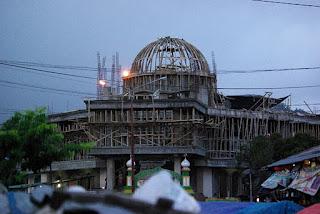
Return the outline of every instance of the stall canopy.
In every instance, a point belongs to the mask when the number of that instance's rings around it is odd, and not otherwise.
[[[273,173],[266,181],[261,184],[262,187],[268,189],[274,189],[278,187],[278,185],[282,186],[283,187],[287,187],[289,184],[291,178],[291,174],[288,170],[284,170],[282,171]]]
[[[317,193],[320,187],[320,176],[318,176],[320,172],[320,167],[316,167],[314,168],[302,168],[299,173],[292,182],[289,186],[289,188],[297,190],[310,195],[313,196]]]
[[[286,158],[273,163],[267,166],[269,168],[279,166],[287,165],[299,162],[310,159],[318,157],[320,157],[320,146],[316,146],[314,147],[313,147],[297,154],[290,156]]]

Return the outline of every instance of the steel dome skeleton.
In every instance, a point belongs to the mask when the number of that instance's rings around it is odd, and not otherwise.
[[[136,57],[133,63],[131,72],[139,74],[147,73],[156,72],[163,69],[171,70],[177,72],[189,72],[202,74],[206,74],[210,73],[208,64],[205,58],[201,52],[195,47],[189,43],[182,39],[165,37],[151,43],[141,50]]]

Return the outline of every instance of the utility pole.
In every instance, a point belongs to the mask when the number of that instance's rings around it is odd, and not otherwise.
[[[134,90],[130,89],[130,136],[129,140],[130,142],[131,152],[132,170],[132,177],[131,175],[132,181],[132,194],[135,190],[134,176],[135,174],[135,159],[134,150],[135,148],[133,130],[133,122],[134,118],[133,103],[133,91]]]
[[[127,93],[130,99],[130,108],[129,112],[130,116],[129,127],[128,126],[129,132],[129,139],[130,149],[130,153],[132,164],[132,177],[131,175],[132,183],[132,192],[134,192],[135,188],[134,178],[135,172],[135,152],[134,133],[133,135],[134,129],[133,125],[134,121],[134,114],[133,103],[135,92],[137,89],[145,86],[154,82],[159,81],[166,79],[168,78],[166,77],[161,77],[158,79],[156,79],[152,81],[137,87],[133,88],[133,83],[131,82],[129,82],[130,86],[129,85],[129,90]],[[129,75],[126,75],[126,77],[127,79]],[[159,92],[157,91],[155,92],[159,93],[160,93],[160,89]]]
[[[250,191],[249,195],[250,193],[250,202],[253,202],[253,194],[252,179],[252,174],[251,169],[250,167],[249,178]]]

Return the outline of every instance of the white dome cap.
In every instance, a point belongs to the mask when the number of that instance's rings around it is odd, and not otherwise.
[[[126,162],[126,166],[129,168],[133,167],[132,166],[132,159],[131,158]]]
[[[185,156],[185,159],[181,162],[181,166],[184,167],[190,167],[190,163],[186,158]]]

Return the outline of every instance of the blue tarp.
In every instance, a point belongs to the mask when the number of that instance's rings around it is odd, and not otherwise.
[[[288,201],[284,201],[280,202],[259,203],[241,202],[200,202],[201,210],[202,208],[201,214],[208,214],[212,213],[217,214],[262,214],[266,213],[279,214],[294,214],[303,209],[303,207],[295,203]]]
[[[200,202],[201,209],[201,213],[204,214],[208,214],[212,213],[219,214],[232,214],[236,213],[240,210],[254,205],[256,203],[244,202]]]

